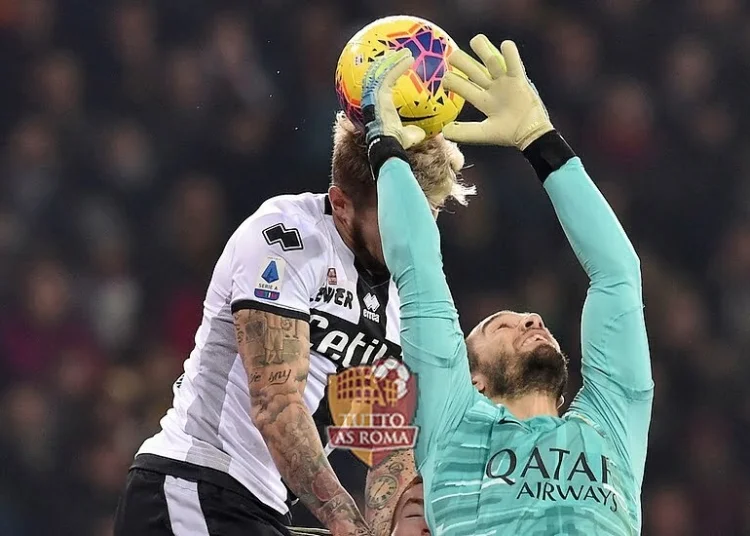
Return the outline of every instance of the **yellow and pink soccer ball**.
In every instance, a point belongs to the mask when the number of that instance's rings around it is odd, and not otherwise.
[[[411,69],[398,80],[393,92],[395,105],[404,124],[414,124],[425,130],[428,136],[438,134],[446,124],[456,119],[465,101],[458,95],[443,88],[442,79],[448,71],[460,72],[448,64],[447,57],[457,46],[448,34],[435,24],[421,18],[410,16],[391,16],[376,20],[356,33],[346,45],[338,61],[335,78],[339,103],[349,119],[357,126],[362,127],[362,111],[360,106],[363,78],[370,64],[389,50],[410,49],[415,60]]]

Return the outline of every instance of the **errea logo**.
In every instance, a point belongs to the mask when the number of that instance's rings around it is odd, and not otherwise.
[[[380,316],[377,312],[380,306],[380,302],[374,294],[368,292],[363,299],[365,307],[362,312],[363,316],[368,319],[374,322],[380,322]]]
[[[370,311],[375,312],[377,311],[380,305],[379,301],[375,295],[369,293],[364,297],[363,301],[365,305]]]

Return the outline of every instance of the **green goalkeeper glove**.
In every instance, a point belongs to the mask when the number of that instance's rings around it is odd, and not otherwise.
[[[376,61],[368,68],[363,83],[363,94],[361,103],[364,121],[368,156],[374,178],[376,179],[380,168],[388,158],[395,157],[407,160],[405,150],[421,142],[425,137],[425,131],[415,125],[403,126],[393,99],[393,88],[399,78],[407,71],[414,61],[411,53],[407,48],[399,51],[387,53]]]
[[[501,45],[501,53],[483,34],[474,37],[470,43],[472,49],[482,61],[484,66],[462,50],[455,50],[448,59],[450,63],[468,76],[467,80],[451,72],[443,80],[444,87],[460,95],[488,117],[484,121],[467,123],[451,122],[443,128],[445,138],[458,142],[478,144],[492,144],[515,147],[523,151],[543,135],[554,130],[545,107],[535,88],[528,79],[516,45],[511,41],[504,41]]]

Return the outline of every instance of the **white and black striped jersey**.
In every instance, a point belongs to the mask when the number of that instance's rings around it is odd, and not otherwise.
[[[235,231],[229,240],[215,267],[204,303],[203,319],[195,337],[195,346],[184,366],[184,373],[175,384],[173,406],[161,421],[162,430],[143,444],[137,454],[154,454],[228,473],[268,506],[283,514],[288,511],[287,490],[260,434],[251,421],[248,379],[237,349],[232,312],[243,308],[254,308],[289,317],[309,320],[311,341],[309,374],[304,399],[311,412],[329,410],[322,407],[328,376],[340,369],[368,363],[386,356],[401,358],[399,339],[399,304],[395,286],[386,273],[377,280],[361,267],[336,230],[326,194],[305,194],[278,196],[267,201]]]

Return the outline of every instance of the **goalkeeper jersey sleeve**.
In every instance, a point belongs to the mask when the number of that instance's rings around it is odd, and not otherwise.
[[[565,417],[586,417],[611,438],[615,446],[631,468],[639,488],[643,478],[653,393],[650,355],[644,318],[639,261],[628,238],[611,209],[586,173],[579,158],[573,158],[547,180],[544,185],[575,254],[589,277],[590,283],[581,318],[582,366],[583,386],[572,403]]]
[[[405,362],[417,379],[417,397],[415,423],[419,428],[415,457],[418,468],[424,464],[435,436],[446,434],[455,429],[467,407],[480,395],[471,384],[466,348],[456,309],[443,272],[438,228],[426,198],[413,175],[408,163],[392,157],[381,168],[378,181],[378,215],[385,259],[400,294],[401,342]]]

